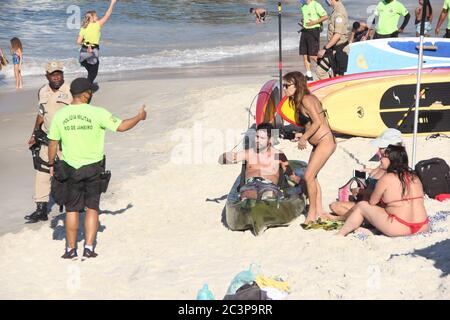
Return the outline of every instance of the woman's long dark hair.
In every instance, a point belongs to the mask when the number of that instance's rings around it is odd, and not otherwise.
[[[387,169],[387,173],[393,173],[397,175],[402,185],[402,196],[404,196],[411,180],[414,179],[414,172],[408,165],[409,161],[408,160],[408,156],[405,147],[396,145],[390,145],[386,148],[385,153],[386,157],[389,159],[390,163]]]
[[[294,95],[290,98],[291,100],[294,104],[297,112],[301,112],[302,108],[303,108],[302,101],[303,97],[306,95],[310,94],[310,92],[307,85],[307,81],[305,76],[300,72],[296,71],[292,72],[291,72],[284,75],[283,79],[287,82],[291,83],[295,85],[296,91]]]

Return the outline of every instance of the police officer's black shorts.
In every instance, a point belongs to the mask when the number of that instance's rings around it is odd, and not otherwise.
[[[446,29],[446,33],[444,37],[445,38],[450,38],[450,29]]]
[[[399,32],[397,31],[390,34],[384,35],[378,34],[376,31],[373,38],[374,40],[376,39],[393,38],[397,38],[399,36]]]
[[[299,48],[299,55],[316,56],[317,56],[319,50],[320,44],[320,30],[319,28],[315,28],[313,29],[304,29],[301,33]]]
[[[85,208],[87,208],[99,211],[99,207],[101,191],[101,181],[100,176],[103,171],[102,162],[91,164],[73,170],[68,181],[68,186],[65,197],[65,206],[67,212],[77,212]]]

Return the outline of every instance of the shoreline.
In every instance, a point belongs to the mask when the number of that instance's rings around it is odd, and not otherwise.
[[[122,134],[107,134],[105,142],[108,169],[113,172],[108,192],[102,196],[100,222],[96,250],[100,256],[86,262],[61,260],[65,241],[64,216],[54,207],[48,221],[26,226],[22,217],[33,207],[34,172],[26,145],[36,113],[36,90],[1,95],[1,101],[8,101],[8,106],[1,113],[0,146],[5,151],[0,159],[0,187],[3,191],[0,203],[3,224],[0,228],[0,298],[7,299],[193,299],[203,283],[207,283],[217,299],[222,298],[234,276],[254,262],[260,265],[265,275],[285,275],[292,291],[288,299],[449,299],[450,279],[447,266],[450,259],[450,212],[447,204],[426,198],[425,205],[433,223],[432,232],[409,237],[391,238],[380,236],[363,237],[359,233],[341,239],[324,230],[306,231],[300,227],[303,217],[299,218],[286,228],[271,228],[256,238],[249,232],[232,232],[222,224],[225,201],[218,203],[204,201],[227,194],[240,171],[240,165],[219,166],[217,162],[218,155],[234,146],[226,139],[229,130],[238,141],[247,126],[247,109],[255,95],[266,81],[278,76],[277,64],[269,68],[276,56],[266,64],[255,58],[244,66],[222,67],[218,71],[212,66],[177,71],[173,77],[133,80],[139,76],[133,73],[108,81],[101,79],[99,92],[94,96],[93,105],[103,106],[121,118],[133,116],[143,102],[147,104],[148,119],[132,131]],[[336,198],[338,188],[344,184],[357,166],[357,160],[365,164],[374,153],[367,138],[338,138],[338,147],[319,175],[323,191],[323,203],[325,207]],[[450,155],[438,150],[448,150],[449,141],[441,138],[427,140],[419,136],[417,159],[421,160],[438,156],[450,163]],[[282,150],[288,158],[308,161],[312,149],[300,150],[290,141],[281,140],[277,148]],[[78,246],[82,248],[82,213]],[[405,138],[407,150],[411,150],[412,138]],[[4,226],[17,228],[2,234]],[[244,74],[252,65],[255,70],[250,74]]]
[[[146,80],[191,78],[200,77],[234,76],[265,75],[278,78],[278,52],[260,55],[252,54],[223,59],[218,61],[209,62],[198,64],[190,64],[179,67],[171,68],[151,68],[145,69],[102,73],[100,66],[99,74],[96,80],[100,84],[109,82],[135,80]],[[283,73],[294,70],[303,71],[304,67],[297,50],[285,50],[283,53]],[[43,72],[42,76],[29,76],[24,78],[25,85],[28,78],[30,86],[26,85],[24,90],[18,91],[11,85],[0,86],[0,94],[6,94],[38,89],[41,83],[45,83],[45,71],[43,66]],[[86,75],[85,69],[80,66],[80,73],[76,74],[66,74],[64,78],[71,80],[77,77],[82,77]],[[3,111],[0,99],[0,113]]]

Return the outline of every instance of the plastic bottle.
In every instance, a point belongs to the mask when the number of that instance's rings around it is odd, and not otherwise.
[[[199,290],[197,296],[197,300],[215,300],[215,298],[210,290],[209,291],[208,284],[204,284],[202,288],[202,289]]]

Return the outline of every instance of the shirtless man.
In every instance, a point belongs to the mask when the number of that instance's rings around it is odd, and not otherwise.
[[[265,9],[263,8],[250,8],[250,13],[255,15],[256,19],[256,23],[258,24],[265,21],[266,15],[267,13]]]
[[[293,171],[290,167],[286,155],[273,147],[272,130],[274,130],[273,125],[266,123],[262,123],[257,127],[256,136],[256,149],[243,150],[238,152],[227,152],[220,156],[219,161],[220,164],[233,164],[244,161],[247,162],[246,174],[245,178],[247,183],[257,180],[263,181],[265,183],[271,183],[277,185],[279,180],[279,171],[280,165],[283,170],[294,182],[299,183],[300,179]],[[256,195],[245,195],[249,198],[254,198]]]

